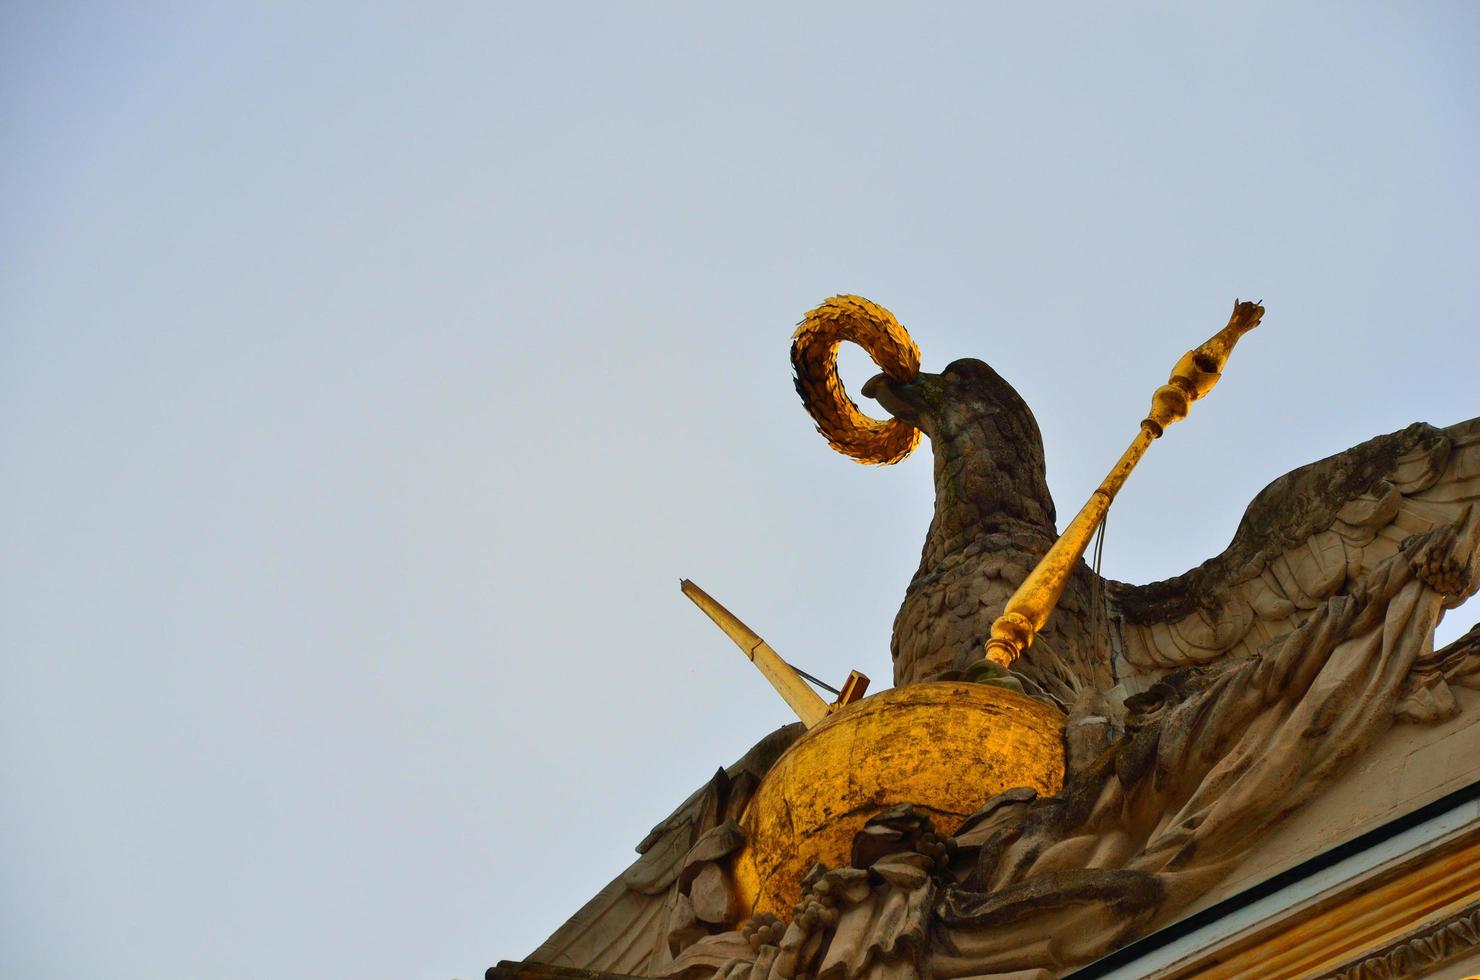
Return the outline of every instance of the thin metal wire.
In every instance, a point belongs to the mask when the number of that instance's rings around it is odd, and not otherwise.
[[[817,686],[822,688],[830,692],[835,695],[841,696],[841,692],[837,689],[793,664],[783,660],[795,673]]]
[[[1108,507],[1098,526],[1094,547],[1093,571],[1097,577],[1100,575],[1104,541],[1109,511]]]
[[[1091,585],[1092,599],[1091,627],[1094,631],[1093,641],[1107,661],[1110,660],[1108,611],[1105,604],[1103,580],[1101,573],[1104,541],[1109,511],[1108,507],[1098,526],[1093,548],[1092,581]]]

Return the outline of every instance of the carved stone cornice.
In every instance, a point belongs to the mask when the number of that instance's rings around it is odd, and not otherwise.
[[[485,980],[640,980],[629,975],[557,966],[532,960],[514,961],[506,960],[488,968],[485,973]]]
[[[1314,903],[1291,910],[1257,930],[1205,951],[1159,976],[1164,980],[1214,976],[1222,978],[1320,977],[1324,980],[1384,980],[1422,976],[1423,972],[1480,946],[1480,828],[1473,828],[1396,865],[1349,883]]]
[[[1420,977],[1432,970],[1467,954],[1480,950],[1480,899],[1442,919],[1429,923],[1366,955],[1348,962],[1335,971],[1324,974],[1318,980],[1393,980],[1397,978]]]

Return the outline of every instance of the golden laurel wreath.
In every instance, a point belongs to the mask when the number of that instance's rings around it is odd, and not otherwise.
[[[888,310],[856,295],[840,295],[830,298],[807,314],[794,332],[791,353],[795,386],[817,429],[835,450],[864,463],[891,464],[906,458],[918,443],[920,430],[896,419],[880,421],[863,414],[845,391],[837,370],[837,352],[841,341],[850,341],[862,347],[889,378],[907,384],[919,374],[920,352],[910,336]]]

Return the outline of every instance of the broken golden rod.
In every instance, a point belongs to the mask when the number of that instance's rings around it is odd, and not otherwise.
[[[1186,417],[1191,403],[1209,393],[1216,384],[1238,338],[1259,324],[1264,311],[1260,303],[1236,302],[1229,323],[1206,343],[1182,356],[1172,370],[1168,383],[1154,392],[1151,409],[1138,434],[1091,497],[1046,554],[1009,599],[1001,616],[993,623],[985,654],[987,659],[1003,667],[1011,667],[1045,624],[1114,498],[1153,440],[1161,436],[1167,426]]]
[[[735,642],[809,729],[823,720],[831,712],[861,698],[870,680],[855,670],[851,672],[840,693],[838,701],[830,705],[815,692],[791,665],[781,658],[773,648],[722,605],[689,579],[682,579],[681,591]]]

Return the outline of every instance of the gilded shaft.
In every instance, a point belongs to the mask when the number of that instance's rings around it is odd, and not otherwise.
[[[1008,601],[1001,616],[992,625],[985,658],[1004,667],[1011,667],[1046,623],[1066,585],[1113,500],[1152,442],[1163,434],[1167,426],[1186,417],[1192,402],[1206,395],[1215,386],[1238,338],[1258,325],[1264,311],[1258,303],[1237,302],[1228,324],[1201,346],[1184,354],[1175,365],[1167,383],[1153,394],[1151,409],[1133,441],[1059,538]]]
[[[734,641],[809,729],[827,717],[831,708],[762,638],[747,627],[742,621],[690,580],[681,581],[681,591]]]

